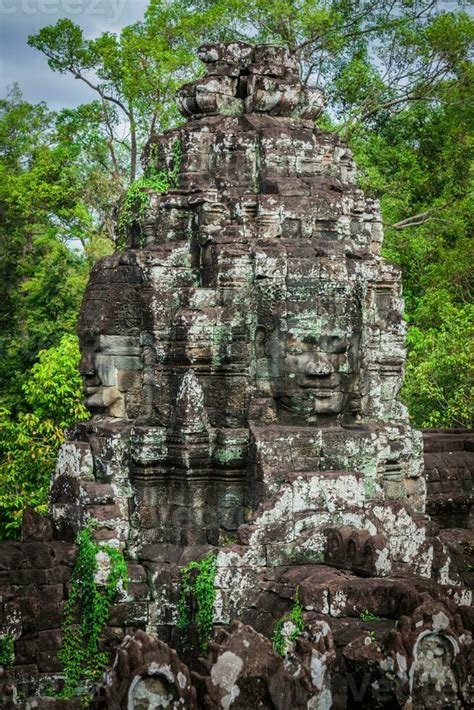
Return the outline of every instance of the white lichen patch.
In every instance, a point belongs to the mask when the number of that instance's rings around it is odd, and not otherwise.
[[[331,596],[330,603],[330,609],[329,611],[330,615],[335,617],[344,616],[347,612],[347,603],[348,601],[346,593],[342,590],[338,590]]]
[[[239,695],[240,691],[236,683],[243,666],[243,660],[233,652],[226,651],[219,656],[215,664],[211,668],[210,675],[213,684],[227,692],[221,699],[221,705],[224,710],[228,710],[235,699]]]
[[[94,480],[94,470],[92,453],[89,446],[81,442],[66,442],[59,448],[57,463],[54,478],[61,476],[69,476],[77,479],[88,480]]]
[[[376,550],[375,567],[378,576],[387,576],[390,574],[392,567],[388,548],[384,548],[380,550]]]
[[[95,556],[97,568],[94,577],[94,581],[96,585],[102,586],[106,586],[110,574],[111,568],[111,560],[109,554],[104,550],[99,550]]]

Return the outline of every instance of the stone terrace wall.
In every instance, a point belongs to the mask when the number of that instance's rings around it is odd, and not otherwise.
[[[15,636],[15,659],[12,673],[0,676],[0,707],[19,707],[12,699],[11,690],[15,684],[18,700],[59,686],[62,668],[57,656],[62,643],[61,628],[63,611],[77,548],[73,543],[54,539],[50,521],[26,511],[23,529],[23,541],[2,542],[0,550],[0,625],[3,633],[10,632]],[[464,546],[473,533],[468,530],[470,509],[472,505],[473,432],[454,430],[427,430],[423,432],[425,471],[428,489],[428,511],[443,528],[440,534],[457,558],[458,565],[465,567],[472,561]],[[113,606],[103,644],[112,654],[127,634],[133,634],[136,630],[150,628],[159,609],[159,588],[177,581],[180,566],[189,561],[187,557],[169,565],[169,579],[161,563],[161,578],[157,578],[153,562],[144,560],[144,566],[129,562],[130,587],[127,594]],[[347,643],[347,621],[342,618],[333,630],[336,645]],[[163,625],[159,631],[169,643],[169,629]],[[353,619],[354,637],[361,622]],[[375,622],[376,627],[387,625],[388,621]],[[346,687],[340,675],[336,684]],[[365,590],[365,581],[361,579],[360,583]],[[319,567],[323,575],[326,568]]]
[[[0,635],[10,633],[15,637],[13,670],[0,672],[0,707],[18,707],[22,698],[38,695],[48,695],[48,690],[56,691],[60,689],[62,665],[57,656],[62,644],[62,628],[64,606],[69,592],[69,583],[77,551],[76,544],[54,539],[50,521],[26,510],[21,541],[8,541],[0,544]],[[145,626],[148,614],[147,606],[149,594],[144,567],[136,564],[128,564],[130,582],[128,590],[111,609],[108,626],[104,636],[104,646],[112,652],[122,641],[126,633],[132,633]],[[13,685],[16,689],[12,698]]]
[[[474,469],[474,432],[466,430],[431,429],[423,431],[425,476],[427,485],[427,503],[426,512],[443,528],[474,528],[474,521],[472,515],[472,480]]]

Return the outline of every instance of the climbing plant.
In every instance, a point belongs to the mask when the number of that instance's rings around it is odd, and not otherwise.
[[[10,633],[0,636],[0,666],[5,668],[9,668],[13,664],[14,658],[14,636]]]
[[[205,651],[212,635],[215,597],[216,593],[214,583],[217,570],[217,557],[216,553],[211,552],[199,562],[192,561],[181,570],[181,585],[178,606],[178,628],[184,628],[190,624],[189,603],[189,596],[193,597],[197,603],[196,624],[198,633],[200,650]]]
[[[67,699],[79,694],[83,696],[83,704],[88,706],[92,684],[100,679],[101,673],[108,660],[105,652],[99,650],[99,641],[107,620],[110,606],[120,586],[125,589],[128,584],[128,576],[126,563],[121,552],[107,545],[100,545],[92,539],[92,525],[88,524],[77,536],[78,551],[71,579],[71,590],[65,609],[63,623],[63,646],[58,656],[64,665],[65,685],[60,697]],[[98,552],[105,552],[109,558],[110,568],[105,586],[101,589],[95,580],[98,569],[97,556]],[[77,616],[78,609],[80,617],[78,622]]]
[[[303,609],[299,597],[299,588],[297,588],[293,607],[291,611],[281,617],[276,623],[272,639],[275,651],[281,656],[284,657],[287,651],[288,642],[294,641],[304,630],[304,620],[302,614]],[[293,628],[289,634],[285,633],[285,628],[286,624]]]
[[[129,230],[134,227],[141,229],[140,222],[150,204],[149,190],[162,193],[177,186],[178,173],[180,168],[181,152],[180,140],[175,140],[173,147],[172,167],[170,169],[156,170],[156,156],[152,149],[147,169],[144,174],[130,185],[121,204],[118,225],[119,246],[123,248],[125,244]]]

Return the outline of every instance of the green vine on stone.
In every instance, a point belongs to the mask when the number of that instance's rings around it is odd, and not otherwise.
[[[64,663],[65,686],[59,697],[68,699],[76,695],[83,695],[83,705],[88,705],[93,684],[99,680],[103,669],[108,661],[107,654],[99,649],[100,638],[106,624],[110,607],[120,586],[124,589],[128,584],[128,575],[126,563],[120,551],[107,545],[100,545],[92,539],[91,523],[77,535],[78,552],[72,574],[70,594],[65,606],[63,624],[63,645],[58,657]],[[100,588],[96,581],[96,574],[98,570],[97,557],[98,552],[104,552],[109,556],[110,567],[105,586]]]
[[[128,189],[121,204],[118,226],[119,247],[124,248],[129,230],[135,226],[141,231],[141,221],[150,204],[149,190],[162,193],[177,186],[181,157],[181,145],[178,139],[173,143],[173,153],[171,170],[166,169],[158,171],[155,166],[156,162],[155,152],[152,147],[149,164],[144,174],[132,183]]]
[[[284,657],[287,652],[288,643],[294,641],[304,631],[304,620],[302,615],[303,609],[299,596],[299,588],[297,588],[293,607],[291,611],[281,617],[276,623],[272,639],[273,645],[275,650],[280,656]],[[286,623],[292,629],[289,633],[285,633],[285,627]]]
[[[7,633],[7,634],[0,636],[0,666],[7,668],[13,665],[14,657],[14,637],[12,633]]]
[[[181,569],[181,585],[178,606],[178,619],[177,624],[178,628],[186,628],[191,622],[189,610],[189,596],[193,597],[197,604],[196,619],[196,625],[198,633],[200,650],[205,652],[212,635],[214,616],[214,606],[216,595],[214,583],[217,571],[217,553],[211,552],[199,562],[192,561],[185,567]]]

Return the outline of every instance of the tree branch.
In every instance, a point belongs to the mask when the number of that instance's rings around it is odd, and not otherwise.
[[[452,203],[448,202],[438,207],[433,208],[421,213],[412,216],[399,221],[388,226],[395,229],[400,230],[410,227],[418,226],[431,220],[436,218],[432,216],[438,212],[444,210]]]
[[[110,95],[105,94],[100,87],[94,84],[81,73],[73,64],[70,64],[64,68],[71,73],[75,78],[82,81],[101,96],[103,100],[112,102],[119,106],[129,119],[130,118],[128,110],[120,100]],[[43,49],[44,55],[53,61],[56,61],[56,57]]]
[[[408,103],[414,101],[433,101],[437,98],[434,96],[421,96],[407,93],[402,95],[386,101],[381,103],[377,106],[367,111],[361,116],[361,120],[363,121],[379,112],[381,110],[385,109],[390,108],[404,102]]]
[[[89,80],[77,71],[72,67],[68,67],[68,70],[72,73],[75,78],[80,80],[87,84],[90,88],[97,92],[101,96],[102,100],[112,102],[119,106],[128,118],[130,119],[130,113],[122,102],[114,97],[106,94],[101,90],[99,86],[95,85]]]
[[[107,145],[111,156],[112,162],[114,168],[114,172],[116,179],[119,179],[120,173],[114,147],[114,135],[112,127],[110,121],[108,113],[107,106],[105,99],[102,99],[103,110],[104,112],[104,117],[107,129],[109,136],[109,140],[107,141]]]

